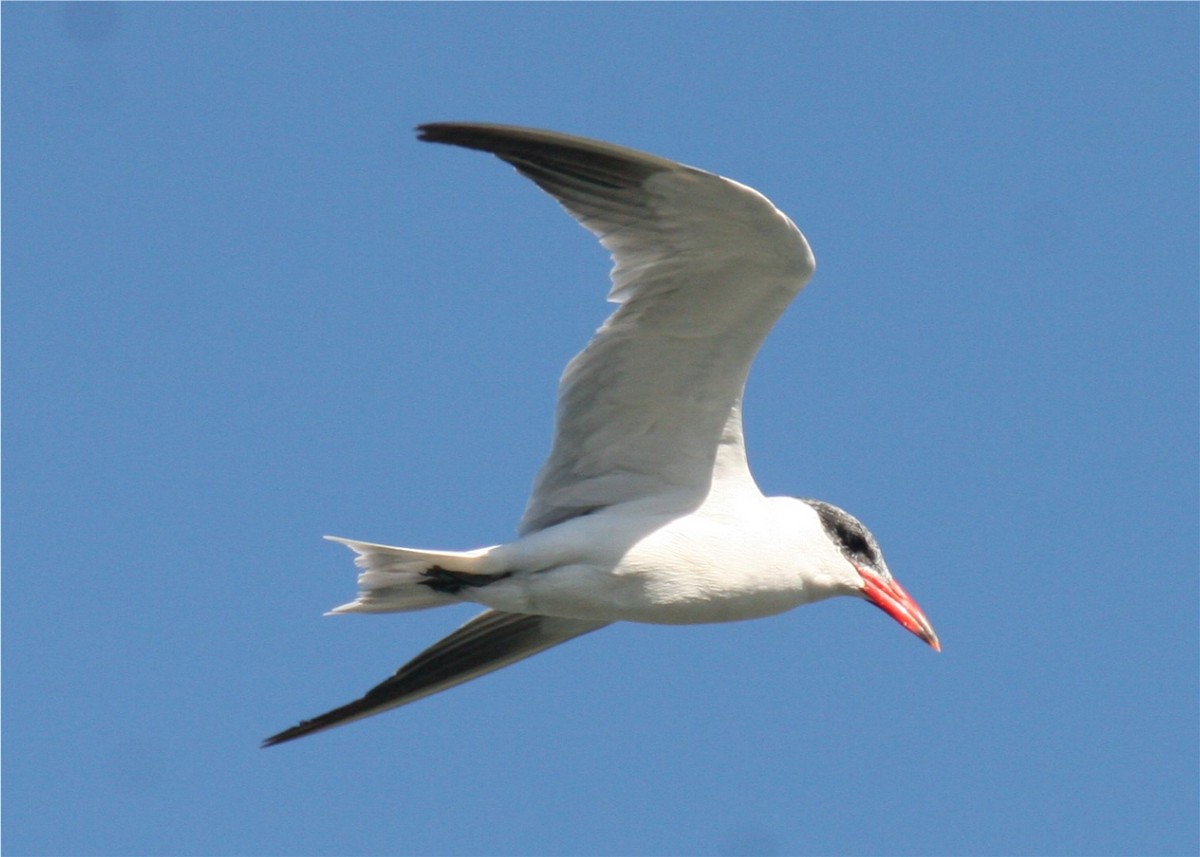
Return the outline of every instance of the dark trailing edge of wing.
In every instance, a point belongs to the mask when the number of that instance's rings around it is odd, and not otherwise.
[[[361,698],[292,727],[266,739],[261,746],[269,747],[409,703],[523,659],[573,638],[597,629],[609,623],[488,611],[471,620],[454,632],[415,657],[388,679],[371,689]]]

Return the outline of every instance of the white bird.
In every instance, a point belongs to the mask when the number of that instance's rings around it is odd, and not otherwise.
[[[357,553],[359,596],[333,614],[408,611],[473,601],[490,608],[417,656],[362,698],[265,739],[266,747],[374,714],[441,691],[617,621],[674,624],[723,622],[768,616],[832,596],[859,595],[882,609],[937,651],[937,635],[919,607],[891,575],[873,535],[855,517],[823,501],[763,496],[747,468],[740,405],[749,366],[770,328],[814,272],[814,257],[803,234],[761,194],[737,182],[662,158],[598,141],[539,130],[490,124],[436,123],[418,127],[419,139],[492,152],[549,193],[613,254],[611,301],[619,306],[561,376],[553,449],[538,475],[515,541],[467,552],[424,551],[336,538]]]

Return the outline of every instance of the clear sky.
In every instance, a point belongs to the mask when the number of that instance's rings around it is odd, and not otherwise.
[[[13,855],[493,854],[1194,854],[1199,846],[1197,811],[1197,37],[1198,5],[62,5],[3,5],[3,851]],[[461,550],[509,539],[549,442],[556,376],[606,314],[606,254],[548,198],[494,157],[415,142],[412,125],[455,119],[534,125],[602,138],[716,171],[758,188],[793,218],[815,247],[818,274],[772,333],[750,378],[745,415],[751,461],[763,490],[832,500],[865,520],[945,644],[939,656],[862,601],[841,598],[761,622],[690,628],[617,626],[410,707],[267,751],[262,737],[355,697],[474,612],[467,607],[409,615],[322,617],[355,592],[350,554],[321,535]]]

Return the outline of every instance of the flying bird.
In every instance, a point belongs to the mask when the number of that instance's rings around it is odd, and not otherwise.
[[[358,598],[332,614],[412,611],[472,601],[488,609],[418,655],[361,698],[265,739],[264,746],[278,744],[416,701],[618,621],[684,625],[754,619],[834,596],[855,595],[877,606],[937,651],[940,642],[922,610],[893,577],[871,532],[851,514],[821,500],[763,496],[748,468],[743,441],[742,395],[750,365],[766,334],[814,273],[814,257],[803,234],[760,193],[738,182],[656,156],[594,140],[554,132],[493,124],[437,123],[419,126],[418,138],[492,153],[541,187],[598,238],[614,259],[609,300],[618,306],[561,376],[552,449],[537,477],[515,541],[465,552],[419,550],[334,538],[357,553]]]

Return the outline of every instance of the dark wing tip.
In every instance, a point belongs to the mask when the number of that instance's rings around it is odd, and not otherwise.
[[[424,124],[416,127],[418,138],[423,141],[449,144],[492,153],[520,169],[532,165],[569,175],[607,187],[627,187],[639,185],[654,173],[681,168],[675,162],[635,150],[592,139],[538,129],[496,124],[445,122]]]
[[[301,737],[309,733],[306,727],[310,721],[304,721],[296,726],[278,733],[263,740],[260,745],[260,749],[264,749],[270,747]]]
[[[303,721],[295,726],[271,736],[263,740],[260,745],[260,749],[267,748],[303,737],[323,727],[311,726],[312,721]]]
[[[365,697],[293,726],[267,738],[261,743],[260,748],[266,748],[297,739],[319,731],[333,727],[367,715],[377,706],[374,702]]]
[[[409,661],[392,676],[371,689],[359,699],[300,723],[265,739],[261,746],[266,748],[385,711],[451,687],[523,659],[608,624],[541,616],[534,614],[513,614],[490,610],[477,616]]]

